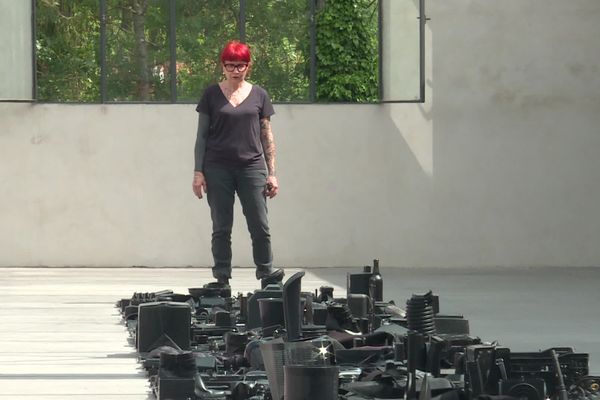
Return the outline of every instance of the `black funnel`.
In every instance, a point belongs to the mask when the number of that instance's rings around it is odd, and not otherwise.
[[[184,350],[189,350],[191,342],[190,334],[191,314],[191,309],[189,303],[161,302],[140,303],[139,309],[138,324],[136,332],[136,347],[139,353],[149,352],[163,345],[166,345]]]
[[[302,329],[302,319],[301,300],[300,296],[301,290],[301,280],[305,273],[306,272],[300,271],[291,276],[285,283],[282,290],[283,292],[284,318],[288,341],[296,340],[301,338]]]

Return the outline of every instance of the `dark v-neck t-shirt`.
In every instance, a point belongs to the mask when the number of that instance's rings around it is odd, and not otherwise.
[[[218,84],[214,84],[206,88],[195,110],[209,116],[210,123],[205,152],[204,166],[212,166],[230,168],[266,169],[260,137],[260,119],[269,117],[275,113],[267,92],[257,85],[253,85],[248,96],[235,108],[226,98]]]

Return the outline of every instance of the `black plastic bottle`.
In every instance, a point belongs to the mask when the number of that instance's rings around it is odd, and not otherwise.
[[[373,266],[372,275],[369,280],[369,294],[373,302],[374,301],[383,301],[383,280],[381,275],[379,271],[379,260],[374,258],[373,262]]]

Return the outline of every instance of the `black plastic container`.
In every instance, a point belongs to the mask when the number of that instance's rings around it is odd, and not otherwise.
[[[284,396],[285,400],[338,400],[338,383],[339,367],[335,366],[284,366]]]
[[[278,325],[283,327],[285,324],[284,314],[283,299],[281,298],[262,298],[258,300],[261,322],[261,327],[264,328],[270,327]]]

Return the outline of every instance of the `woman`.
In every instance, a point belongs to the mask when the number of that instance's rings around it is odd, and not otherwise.
[[[219,83],[206,88],[196,109],[199,119],[195,151],[195,167],[193,183],[193,191],[200,200],[206,192],[213,225],[212,242],[212,252],[214,260],[213,275],[220,286],[227,286],[231,277],[231,236],[233,220],[234,195],[238,194],[252,240],[253,256],[256,267],[256,278],[261,280],[263,287],[267,284],[280,282],[284,274],[281,269],[273,270],[271,244],[267,215],[266,197],[272,198],[276,196],[279,188],[275,172],[275,146],[271,129],[270,118],[275,112],[265,89],[245,81],[251,66],[251,54],[248,45],[235,41],[231,41],[225,45],[220,58],[225,79]]]

